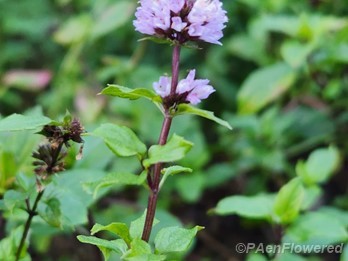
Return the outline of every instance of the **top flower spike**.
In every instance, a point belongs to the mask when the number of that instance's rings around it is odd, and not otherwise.
[[[162,38],[167,38],[171,40],[176,41],[182,44],[188,41],[203,41],[221,45],[220,39],[221,39],[223,35],[222,31],[225,27],[225,23],[229,20],[226,15],[226,11],[222,9],[222,3],[218,0],[139,0],[140,5],[137,9],[135,14],[136,18],[134,22],[135,29],[143,34],[152,35]]]

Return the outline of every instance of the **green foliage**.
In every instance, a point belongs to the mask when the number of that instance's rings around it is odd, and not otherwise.
[[[254,72],[246,79],[238,93],[238,107],[239,113],[244,114],[248,113],[250,114],[255,113],[287,91],[294,82],[296,75],[291,67],[284,63],[278,63],[258,70]]]
[[[171,65],[168,45],[158,45],[152,41],[136,41],[142,37],[132,26],[137,1],[119,0],[86,1],[82,0],[32,1],[1,0],[0,4],[1,52],[0,67],[0,238],[0,260],[13,260],[27,214],[25,202],[27,197],[32,205],[36,195],[31,154],[41,141],[39,135],[33,134],[53,119],[60,118],[67,109],[86,123],[87,134],[84,138],[83,158],[77,162],[75,158],[79,148],[72,146],[68,153],[65,172],[52,178],[38,207],[40,215],[35,217],[20,260],[30,260],[27,249],[38,259],[97,259],[89,248],[75,244],[75,233],[86,230],[89,215],[98,225],[93,230],[101,238],[80,236],[80,240],[97,245],[109,260],[118,260],[122,255],[125,260],[225,260],[203,238],[187,257],[170,253],[157,255],[152,242],[160,230],[180,224],[179,219],[192,225],[204,221],[207,234],[231,252],[229,257],[246,260],[271,260],[270,255],[252,254],[235,256],[230,241],[255,242],[255,233],[259,242],[294,242],[298,244],[345,243],[345,248],[339,260],[347,260],[347,190],[346,183],[348,143],[346,137],[348,122],[347,70],[348,56],[348,7],[345,1],[256,0],[222,1],[229,18],[220,47],[201,44],[202,49],[183,49],[180,63],[183,77],[185,69],[196,68],[199,77],[209,79],[216,92],[198,108],[185,104],[172,108],[172,115],[196,115],[213,121],[227,128],[220,128],[200,117],[174,117],[172,133],[176,133],[195,144],[189,153],[179,146],[181,153],[166,157],[162,147],[150,147],[157,142],[162,122],[161,98],[152,91],[152,84],[162,74],[170,75]],[[146,163],[149,173],[153,162],[164,161],[157,216],[162,221],[153,230],[151,243],[147,244],[139,239],[143,223],[139,223],[136,240],[127,237],[128,226],[139,216],[137,210],[146,208],[146,196],[143,188],[147,175],[142,164]],[[285,253],[274,258],[281,261],[320,260],[323,256]],[[230,226],[230,217],[208,216],[205,211],[215,205],[214,213],[220,215],[238,215]],[[280,228],[283,236],[273,235],[271,227]],[[62,248],[60,242],[65,242],[78,251]],[[104,129],[100,125],[106,122],[116,123]],[[148,147],[159,153],[151,158]],[[97,93],[127,99],[111,99]],[[38,103],[43,107],[44,115],[35,107]],[[142,87],[134,90],[123,86]],[[180,166],[170,166],[176,160]],[[169,215],[168,211],[175,213],[177,218]]]
[[[87,183],[84,184],[84,187],[88,192],[93,193],[94,197],[96,197],[100,189],[105,188],[111,187],[117,185],[142,185],[146,179],[147,175],[147,171],[143,171],[140,175],[136,175],[127,173],[112,173],[108,174],[105,176],[100,180]]]
[[[158,232],[155,238],[155,248],[158,253],[163,253],[182,252],[187,251],[198,231],[204,229],[204,227],[197,226],[191,229],[187,229],[176,227],[168,227],[163,229]]]
[[[105,226],[98,224],[94,225],[91,231],[91,235],[103,231],[108,231],[121,238],[116,240],[106,240],[91,236],[83,236],[81,235],[77,237],[80,242],[96,245],[103,253],[105,260],[109,260],[110,255],[112,251],[117,252],[122,260],[166,260],[173,253],[182,253],[188,251],[189,248],[197,232],[203,229],[203,227],[197,226],[191,229],[185,229],[177,226],[175,227],[166,227],[161,229],[156,235],[154,241],[155,249],[152,249],[151,245],[141,239],[144,224],[146,215],[146,210],[141,217],[131,222],[129,227],[124,223],[112,223]],[[153,226],[155,226],[159,221],[155,219]]]
[[[338,150],[334,147],[330,147],[325,149],[318,149],[312,152],[306,162],[301,161],[297,163],[296,167],[296,171],[299,176],[303,179],[306,184],[321,183],[326,182],[338,167],[340,162],[340,156]]]
[[[49,124],[52,120],[46,117],[42,116],[41,117],[35,116],[28,116],[17,114],[13,114],[1,120],[0,121],[0,131],[13,131],[30,130],[34,130],[42,127],[47,124]]]
[[[168,142],[164,145],[154,145],[149,148],[148,153],[148,158],[143,161],[143,165],[147,168],[156,163],[161,162],[171,162],[176,161],[181,159],[186,155],[193,145],[192,143],[179,136],[175,134],[174,134]]]
[[[138,155],[141,159],[143,157],[146,151],[146,146],[138,138],[134,132],[130,129],[124,126],[119,126],[115,124],[103,124],[89,135],[93,135],[102,138],[107,146],[118,156],[122,156],[125,157]]]
[[[187,104],[180,104],[178,107],[176,113],[175,111],[175,115],[182,115],[189,114],[201,116],[201,117],[206,118],[215,122],[231,130],[232,128],[229,123],[215,116],[214,113],[209,111],[203,110]]]
[[[212,212],[221,215],[226,215],[237,214],[247,218],[264,219],[270,219],[272,215],[272,209],[274,198],[274,196],[268,195],[259,195],[251,197],[239,196],[232,196],[222,199],[217,205],[217,207]]]
[[[101,94],[112,96],[134,100],[141,98],[145,98],[155,102],[159,103],[162,101],[161,97],[154,92],[148,89],[141,88],[135,89],[131,89],[126,87],[115,85],[109,85],[108,87],[102,90]]]
[[[280,223],[285,224],[293,222],[297,217],[301,208],[304,197],[304,189],[301,181],[299,178],[295,178],[282,187],[278,193],[275,199],[274,206],[274,212],[276,216],[276,219],[279,219]]]

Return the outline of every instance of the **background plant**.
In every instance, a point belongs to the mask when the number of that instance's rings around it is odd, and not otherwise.
[[[182,64],[183,68],[193,68],[198,64],[197,72],[209,79],[217,90],[212,99],[203,104],[204,109],[215,111],[234,127],[234,132],[228,132],[202,119],[189,117],[177,117],[173,132],[179,133],[195,145],[179,165],[191,167],[195,172],[173,178],[163,187],[159,204],[159,226],[179,225],[178,219],[167,213],[174,213],[184,224],[200,224],[206,228],[200,232],[196,245],[187,259],[226,260],[230,258],[244,259],[232,250],[237,242],[275,242],[270,223],[241,218],[234,215],[207,217],[206,212],[217,205],[222,198],[237,195],[273,194],[294,177],[297,163],[301,160],[306,162],[313,151],[333,145],[340,153],[340,164],[319,187],[322,193],[311,212],[326,205],[338,213],[331,220],[346,216],[346,181],[345,177],[347,148],[346,136],[347,124],[347,89],[346,54],[347,30],[346,21],[347,7],[343,1],[223,1],[230,19],[223,41],[223,47],[205,46],[203,51],[182,50]],[[124,86],[150,86],[165,71],[170,72],[169,49],[163,48],[159,54],[157,45],[149,42],[137,43],[139,35],[134,32],[132,24],[136,1],[96,1],[92,3],[84,1],[16,1],[2,0],[0,4],[1,43],[0,48],[1,88],[0,111],[3,116],[16,112],[38,115],[40,110],[32,107],[41,104],[46,115],[55,118],[67,108],[78,115],[89,132],[102,122],[111,121],[129,126],[148,144],[156,144],[162,117],[149,102],[140,100],[131,104],[120,99],[94,98],[106,83],[115,82]],[[139,216],[146,205],[146,196],[143,189],[122,186],[98,193],[95,198],[81,189],[81,181],[90,182],[113,170],[138,169],[137,161],[132,159],[116,160],[100,140],[87,136],[84,157],[79,163],[71,157],[69,164],[74,175],[62,173],[57,184],[70,188],[63,193],[61,205],[63,210],[74,209],[74,213],[64,211],[76,230],[88,232],[94,222],[88,223],[86,206],[90,206],[90,216],[98,223],[107,224],[116,220],[127,223]],[[49,258],[66,256],[71,260],[97,260],[98,254],[94,249],[78,243],[71,230],[52,230],[39,222],[33,227],[31,253]],[[0,184],[2,193],[14,187],[14,176],[20,172],[30,174],[30,154],[37,145],[38,136],[25,132],[1,134]],[[41,84],[24,74],[13,74],[13,69],[49,70],[51,77],[47,84]],[[9,235],[12,228],[17,226],[17,219],[3,211],[1,221],[0,238]],[[277,91],[280,84],[283,93]]]

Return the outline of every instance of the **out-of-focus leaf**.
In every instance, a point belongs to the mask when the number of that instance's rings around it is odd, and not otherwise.
[[[148,158],[143,161],[143,165],[146,167],[149,167],[154,164],[160,162],[171,162],[179,160],[183,158],[191,148],[193,145],[192,143],[188,141],[181,137],[174,134],[170,140],[164,145],[154,145],[149,148],[148,154]]]
[[[131,15],[134,11],[135,7],[135,3],[130,1],[116,1],[113,5],[109,6],[104,10],[100,13],[98,18],[96,18],[96,22],[93,24],[92,31],[92,37],[97,38],[105,35],[111,32],[119,27],[123,25],[130,19]]]
[[[60,206],[60,202],[59,200],[55,198],[51,198],[46,202],[42,202],[41,206],[38,208],[38,212],[41,218],[42,218],[50,225],[54,227],[61,227],[62,225],[61,220],[62,214],[61,216]]]
[[[178,107],[176,113],[175,111],[175,115],[183,115],[188,114],[197,115],[206,118],[215,122],[231,130],[232,128],[228,122],[221,119],[215,116],[213,112],[200,109],[195,107],[188,104],[180,104]]]
[[[2,239],[0,242],[0,260],[15,260],[15,255],[20,242],[24,227],[23,226],[19,226],[11,231],[11,232],[7,237]],[[20,255],[20,260],[27,261],[31,260],[28,256],[26,249],[27,248],[27,244],[25,244],[23,248],[23,250]]]
[[[108,174],[100,180],[91,182],[84,183],[84,187],[87,191],[92,193],[93,192],[94,199],[97,195],[100,189],[117,185],[142,185],[145,181],[147,176],[147,172],[143,171],[140,175],[136,175],[128,173],[112,173]]]
[[[12,211],[16,207],[24,207],[25,200],[27,197],[28,196],[24,193],[14,190],[8,190],[4,195],[4,204],[7,209],[7,210]]]
[[[277,98],[289,89],[295,79],[296,74],[291,67],[283,63],[278,63],[273,65],[259,69],[250,75],[245,81],[241,87],[238,94],[238,109],[239,113],[244,114],[249,114],[254,113],[258,111],[271,102]]]
[[[345,226],[337,219],[336,220],[333,216],[322,213],[310,212],[300,216],[295,222],[290,225],[285,234],[283,242],[293,242],[297,244],[312,245],[327,245],[339,243],[344,242],[348,239],[348,234]]]
[[[302,202],[301,210],[307,210],[313,207],[319,200],[323,193],[323,189],[320,186],[314,185],[310,186],[308,186],[304,187],[304,198]]]
[[[287,41],[282,45],[281,49],[281,53],[283,57],[283,58],[289,65],[295,69],[300,68],[300,67],[305,65],[307,61],[307,59],[309,55],[315,47],[314,44],[305,44],[295,41]]]
[[[215,209],[212,210],[213,213],[220,215],[231,215],[236,214],[243,217],[254,219],[267,219],[267,220],[271,218],[273,213],[272,209],[274,202],[274,195],[258,195],[256,196],[233,196],[227,197],[219,201]]]
[[[47,117],[43,116],[26,116],[19,114],[13,114],[9,116],[0,120],[0,132],[3,131],[11,131],[30,130],[34,130],[44,126],[44,125],[49,124],[52,120]]]
[[[309,157],[306,162],[299,161],[296,166],[296,170],[297,174],[301,177],[306,184],[311,184],[322,183],[328,180],[330,177],[338,167],[340,162],[340,156],[339,152],[336,147],[332,147],[326,148],[318,149],[311,153]]]
[[[276,221],[277,221],[283,224],[287,224],[290,223],[297,218],[304,198],[304,189],[300,178],[294,178],[289,182],[282,187],[278,193],[275,199],[274,206],[274,212],[276,216]]]
[[[177,227],[170,227],[164,228],[158,232],[155,238],[155,249],[160,253],[183,252],[187,251],[198,231],[199,231],[205,228],[200,226],[196,226],[192,229],[188,229]]]
[[[77,16],[74,16],[65,22],[54,35],[54,40],[59,43],[65,45],[69,45],[79,43],[87,39],[88,35],[89,35],[92,22],[91,16],[87,14],[81,14]]]
[[[204,190],[204,186],[206,182],[204,175],[201,173],[194,173],[194,174],[182,176],[177,177],[174,182],[175,182],[177,191],[184,201],[191,203],[196,202],[200,199],[202,195]]]
[[[107,146],[118,156],[122,156],[124,157],[137,155],[141,157],[145,154],[146,150],[145,144],[143,144],[132,130],[124,126],[120,126],[115,124],[102,124],[101,126],[89,134],[95,136],[102,138]]]

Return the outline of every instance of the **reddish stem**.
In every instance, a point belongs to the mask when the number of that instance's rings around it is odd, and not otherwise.
[[[161,178],[162,163],[158,163],[153,166],[153,175],[151,179],[147,179],[153,181],[149,185],[151,191],[148,200],[147,212],[142,236],[142,240],[148,242],[150,237],[151,232],[155,215],[157,203],[159,186]],[[172,60],[172,73],[171,92],[172,96],[175,92],[177,87],[179,76],[180,49],[180,45],[175,45],[173,51]],[[162,145],[166,144],[172,122],[172,117],[169,112],[169,108],[165,108],[165,117],[163,122],[158,144]]]

